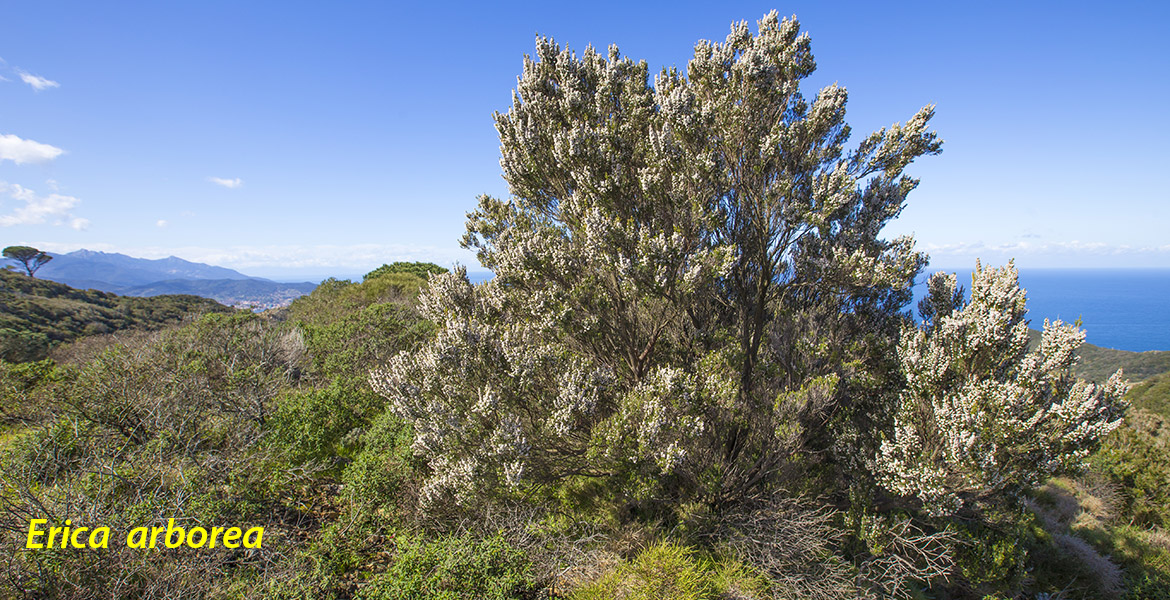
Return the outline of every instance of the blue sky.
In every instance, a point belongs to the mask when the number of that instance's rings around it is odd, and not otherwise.
[[[997,3],[775,2],[454,4],[195,2],[42,2],[0,4],[0,230],[0,245],[30,244],[56,252],[87,248],[153,258],[174,255],[282,279],[360,274],[386,261],[412,259],[478,265],[458,244],[465,216],[481,192],[505,196],[491,112],[507,109],[523,54],[532,52],[537,32],[579,49],[616,43],[625,55],[660,66],[684,66],[697,39],[724,39],[732,21],[754,21],[772,9],[796,15],[811,36],[819,70],[806,83],[806,94],[836,81],[848,88],[854,138],[912,115],[922,104],[937,104],[935,127],[946,141],[942,155],[923,159],[909,169],[923,181],[887,234],[913,233],[936,267],[970,268],[977,256],[995,264],[1014,257],[1020,267],[1170,267],[1170,198],[1164,178],[1170,159],[1170,45],[1164,31],[1170,12],[1165,3]]]

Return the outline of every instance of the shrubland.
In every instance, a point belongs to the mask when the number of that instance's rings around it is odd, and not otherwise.
[[[496,277],[474,286],[463,270],[413,263],[386,264],[358,282],[330,280],[279,312],[214,314],[177,327],[73,348],[70,360],[0,364],[6,433],[0,451],[4,593],[15,597],[404,598],[1037,598],[1158,597],[1170,578],[1166,430],[1157,380],[1142,388],[1128,418],[1121,373],[1087,383],[1074,374],[1084,333],[1072,324],[1046,323],[1038,343],[1029,344],[1026,297],[1013,266],[977,267],[968,292],[947,274],[933,276],[916,315],[907,305],[927,259],[909,239],[880,236],[918,182],[905,172],[915,159],[941,151],[929,107],[848,147],[845,89],[834,84],[806,98],[799,85],[815,68],[808,36],[773,13],[752,30],[738,23],[723,43],[700,42],[686,68],[657,73],[610,50],[576,54],[543,37],[525,64],[509,111],[495,115],[510,198],[481,197],[462,241]],[[29,518],[129,526],[166,524],[265,526],[263,549],[40,551],[22,549]]]
[[[185,318],[209,312],[225,312],[229,309],[212,300],[188,295],[173,295],[149,297],[130,297],[92,290],[77,290],[55,282],[37,279],[8,270],[0,271],[0,361],[17,362],[45,359],[53,348],[82,337],[113,333],[130,329],[154,330],[178,323]]]

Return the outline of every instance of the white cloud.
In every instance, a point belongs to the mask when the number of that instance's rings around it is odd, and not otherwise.
[[[64,153],[62,149],[46,144],[24,139],[12,134],[0,135],[0,160],[10,160],[17,164],[46,162],[54,159]]]
[[[1110,244],[1102,242],[1084,242],[1076,240],[1061,242],[1050,242],[1038,243],[1026,241],[997,244],[986,244],[982,242],[968,242],[945,244],[923,244],[922,249],[931,254],[940,253],[959,255],[977,255],[981,253],[1016,253],[1025,255],[1058,253],[1071,254],[1115,255],[1122,254],[1157,252],[1165,251],[1169,246],[1158,246],[1138,247],[1122,244]]]
[[[973,266],[977,257],[987,264],[1001,264],[1015,258],[1018,264],[1034,267],[1170,267],[1170,244],[1144,246],[1075,240],[1056,242],[1038,242],[1026,240],[1008,243],[990,244],[981,241],[940,244],[925,243],[919,248],[930,255],[932,265],[951,267],[962,266]]]
[[[239,177],[232,179],[213,177],[209,177],[208,180],[213,183],[231,189],[235,189],[242,186],[243,182]]]
[[[156,227],[163,228],[167,227],[169,221],[160,219],[156,223]]]
[[[82,230],[88,227],[89,223],[87,219],[75,217],[72,213],[75,206],[80,202],[79,198],[54,193],[46,196],[37,195],[34,191],[19,185],[0,181],[0,194],[25,203],[10,214],[0,215],[0,226],[6,227],[18,225],[35,225],[49,223],[56,225],[67,225],[76,230]]]
[[[34,90],[39,91],[50,88],[56,88],[60,86],[58,82],[39,76],[31,74],[21,69],[17,69],[17,72],[23,82],[34,88]]]

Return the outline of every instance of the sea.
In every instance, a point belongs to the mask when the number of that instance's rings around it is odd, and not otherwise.
[[[1170,350],[1170,269],[1019,269],[1019,281],[1027,296],[1028,318],[1033,329],[1041,330],[1045,319],[1072,322],[1079,318],[1086,333],[1086,342],[1098,346],[1130,351]],[[955,273],[969,296],[972,272],[968,270],[929,269],[915,288],[914,307],[925,293],[925,282],[929,274],[939,270]]]

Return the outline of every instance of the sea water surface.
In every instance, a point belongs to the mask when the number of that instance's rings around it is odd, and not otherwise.
[[[1019,281],[1027,294],[1028,318],[1033,329],[1041,330],[1045,318],[1070,322],[1081,319],[1088,343],[1103,347],[1133,351],[1170,350],[1170,269],[1020,269]],[[972,271],[929,269],[915,289],[914,307],[924,294],[927,275],[936,271],[956,272],[969,297]]]

